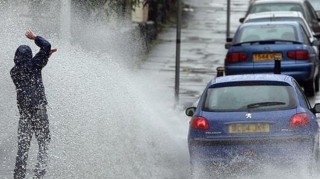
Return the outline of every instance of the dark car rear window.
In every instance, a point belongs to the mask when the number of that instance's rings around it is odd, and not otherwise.
[[[205,100],[202,107],[204,111],[254,111],[261,111],[291,109],[296,107],[296,96],[292,87],[285,85],[243,85],[239,86],[235,86],[217,87],[207,89]]]

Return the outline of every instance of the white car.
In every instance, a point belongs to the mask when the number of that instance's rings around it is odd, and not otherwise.
[[[290,11],[292,12],[297,11],[301,12],[304,17],[308,23],[309,27],[316,33],[320,33],[320,19],[317,15],[315,10],[312,6],[309,0],[252,0],[254,1],[249,1],[248,9],[247,10],[244,18],[239,19],[240,21],[250,14],[261,12],[266,12],[266,11],[270,12],[279,11]]]
[[[311,43],[312,42],[318,38],[320,38],[320,34],[318,32],[317,34],[309,27],[307,22],[304,17],[302,13],[297,11],[276,11],[272,12],[267,12],[253,13],[248,15],[245,19],[241,19],[240,22],[244,23],[251,22],[256,22],[275,21],[296,21],[302,26],[309,38]],[[316,50],[319,55],[319,47],[314,47]]]

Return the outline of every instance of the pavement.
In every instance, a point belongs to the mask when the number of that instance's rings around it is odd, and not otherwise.
[[[227,1],[215,0],[183,0],[183,3],[190,5],[190,8],[183,10],[182,27],[181,31],[180,66],[180,76],[178,104],[181,108],[189,107],[195,103],[201,94],[206,85],[211,79],[215,78],[217,73],[216,68],[223,65],[225,56],[227,51],[224,47],[227,29]],[[169,29],[163,32],[158,35],[158,42],[151,50],[146,61],[141,64],[141,69],[147,73],[155,75],[163,80],[174,96],[175,91],[176,51],[176,36],[177,38],[176,24],[172,24]],[[248,0],[231,0],[230,27],[230,36],[232,36],[240,24],[239,19],[244,16],[248,6]]]

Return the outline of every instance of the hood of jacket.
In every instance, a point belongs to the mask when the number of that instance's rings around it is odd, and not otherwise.
[[[25,61],[30,61],[32,58],[32,52],[31,48],[27,45],[20,45],[17,49],[15,53],[14,62],[16,64],[18,64]]]

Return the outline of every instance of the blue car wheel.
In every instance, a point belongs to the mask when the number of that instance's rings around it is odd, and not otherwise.
[[[190,179],[194,179],[207,178],[215,179],[225,178],[225,176],[223,170],[224,167],[222,167],[218,164],[212,164],[212,165],[204,163],[198,162],[192,161],[194,162],[190,162]]]

